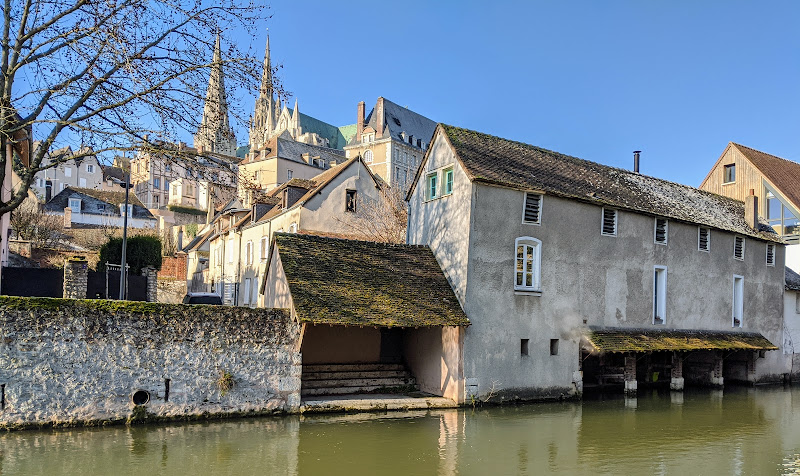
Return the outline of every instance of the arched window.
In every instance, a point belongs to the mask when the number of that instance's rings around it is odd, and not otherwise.
[[[373,152],[370,150],[366,150],[363,157],[366,164],[369,164],[373,162]]]
[[[296,233],[297,231],[297,224],[294,222],[290,224],[289,229],[289,233]]]
[[[515,240],[515,274],[514,289],[524,291],[541,291],[541,284],[540,280],[541,272],[541,241],[531,237],[520,237]]]

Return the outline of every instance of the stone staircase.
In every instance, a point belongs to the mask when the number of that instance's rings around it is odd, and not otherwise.
[[[418,391],[418,387],[414,378],[403,364],[371,364],[321,364],[303,365],[301,392],[301,396],[340,395],[370,393],[400,393]]]

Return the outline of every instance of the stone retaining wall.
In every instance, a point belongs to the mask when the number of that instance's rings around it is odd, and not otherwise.
[[[298,346],[299,328],[287,311],[214,306],[196,306],[93,300],[0,297],[0,385],[4,385],[5,400],[0,412],[0,429],[46,426],[78,425],[147,420],[204,418],[211,416],[297,412],[300,404],[301,359]],[[138,390],[148,391],[150,400],[146,405],[135,406],[131,396]]]

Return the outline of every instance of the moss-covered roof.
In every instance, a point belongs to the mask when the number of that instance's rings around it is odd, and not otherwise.
[[[303,323],[393,327],[468,326],[469,322],[429,247],[379,243],[294,234],[275,233],[275,244],[286,276],[298,318]]]
[[[632,352],[665,351],[720,350],[777,350],[776,346],[759,333],[736,332],[673,330],[664,331],[628,329],[604,329],[602,330],[589,330],[585,336],[587,341],[595,351],[604,352]]]

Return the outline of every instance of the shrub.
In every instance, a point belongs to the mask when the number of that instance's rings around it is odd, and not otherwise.
[[[148,235],[137,236],[129,237],[127,241],[126,261],[130,268],[130,274],[140,275],[143,267],[150,266],[160,270],[162,263],[162,247],[161,240],[158,236]],[[105,262],[116,264],[121,263],[122,246],[122,238],[110,238],[100,249],[100,255],[98,265],[98,271],[105,271]]]
[[[176,213],[180,213],[201,216],[206,216],[207,212],[196,208],[184,206],[176,205],[168,205],[167,209]]]

